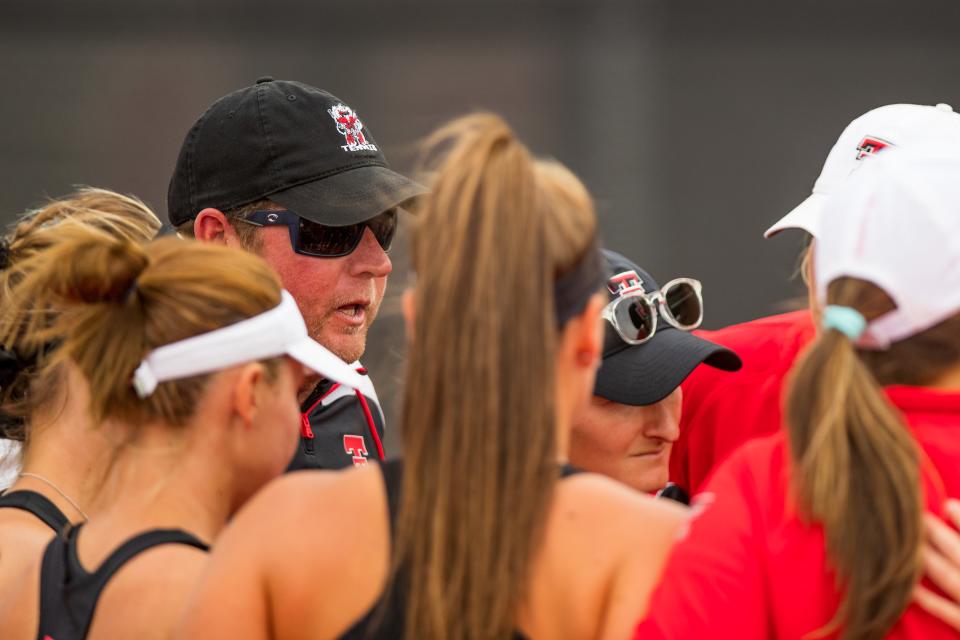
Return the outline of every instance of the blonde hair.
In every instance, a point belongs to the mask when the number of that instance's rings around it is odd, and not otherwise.
[[[881,386],[893,384],[928,385],[949,368],[960,362],[960,316],[955,316],[934,327],[890,346],[884,351],[861,350],[846,336],[834,330],[824,330],[795,367],[788,386],[786,413],[793,470],[793,481],[802,515],[823,525],[828,552],[845,592],[836,616],[820,633],[827,634],[842,628],[843,639],[878,639],[885,636],[910,603],[912,590],[921,575],[922,506],[919,448],[902,419],[882,393]],[[870,321],[894,308],[894,302],[880,289],[867,281],[842,277],[828,286],[828,303],[854,308]]]
[[[592,246],[597,228],[591,197],[577,178],[557,162],[536,160],[498,116],[482,114],[461,118],[439,129],[426,146],[441,158],[435,181],[419,212],[411,253],[418,280],[415,291],[416,322],[408,368],[403,412],[404,488],[398,518],[391,586],[401,581],[406,600],[406,637],[427,639],[506,638],[511,634],[559,470],[554,409],[554,355],[558,332],[552,289],[557,278],[570,271]]]
[[[65,223],[101,231],[105,234],[135,242],[145,242],[154,237],[161,227],[161,222],[153,212],[138,198],[99,188],[85,187],[63,198],[52,200],[42,207],[23,214],[2,241],[5,258],[0,275],[0,292],[4,330],[0,336],[0,345],[19,360],[19,369],[0,390],[0,438],[25,440],[28,426],[25,419],[39,406],[53,399],[60,390],[60,383],[49,371],[43,384],[35,384],[37,365],[44,357],[50,345],[27,344],[15,327],[23,320],[22,310],[14,301],[16,289],[30,271],[33,258],[57,245],[61,239],[56,231]],[[53,317],[53,309],[45,311],[47,318]],[[37,312],[35,305],[31,304],[32,314]]]
[[[131,385],[132,374],[144,356],[157,347],[220,328],[268,310],[280,303],[280,282],[265,261],[246,252],[169,237],[144,245],[85,226],[63,223],[56,231],[58,243],[29,260],[28,273],[12,295],[12,305],[18,312],[5,314],[0,326],[0,340],[12,340],[36,350],[55,340],[59,345],[41,373],[55,371],[62,359],[73,361],[90,385],[90,414],[94,422],[114,417],[133,425],[156,420],[182,426],[192,414],[210,376],[200,376],[161,383],[147,399],[138,399]],[[53,317],[44,311],[49,309],[58,310]]]

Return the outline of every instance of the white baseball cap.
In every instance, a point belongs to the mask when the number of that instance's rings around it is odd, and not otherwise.
[[[907,104],[892,104],[873,109],[852,121],[845,129],[831,150],[810,196],[766,231],[764,235],[768,238],[784,229],[799,228],[820,239],[818,227],[822,209],[831,196],[862,163],[863,159],[892,147],[909,148],[918,144],[939,142],[945,145],[960,145],[960,117],[950,105],[941,103],[935,106]]]
[[[309,338],[304,320],[291,294],[283,289],[279,305],[258,315],[227,326],[154,349],[142,360],[133,377],[133,387],[141,399],[150,396],[161,382],[210,373],[243,363],[287,355],[326,378],[356,389],[364,382],[361,376],[350,366],[317,342]]]
[[[863,163],[864,167],[842,185],[824,207],[814,254],[817,298],[825,306],[828,284],[837,278],[847,276],[867,280],[884,290],[897,305],[896,309],[868,323],[866,330],[857,343],[863,347],[881,348],[927,329],[960,312],[960,149],[937,143],[888,151]]]

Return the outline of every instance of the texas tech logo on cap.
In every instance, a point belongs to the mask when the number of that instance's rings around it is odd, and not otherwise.
[[[635,270],[629,270],[615,275],[608,280],[607,287],[611,294],[623,296],[627,293],[638,290],[644,291],[641,279]]]
[[[856,160],[860,160],[869,155],[875,155],[888,146],[894,146],[893,143],[871,136],[865,136],[857,147],[857,151]]]
[[[377,151],[377,147],[367,142],[362,130],[363,125],[353,109],[339,102],[338,104],[327,110],[336,124],[338,132],[344,136],[347,144],[340,147],[345,151],[358,151],[362,150]]]

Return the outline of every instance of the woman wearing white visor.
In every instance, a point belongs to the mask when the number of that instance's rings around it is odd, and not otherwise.
[[[0,624],[4,637],[70,638],[168,637],[206,560],[205,551],[232,513],[260,487],[283,471],[298,441],[299,415],[296,393],[306,368],[351,387],[358,383],[356,372],[309,338],[299,310],[266,263],[249,253],[169,238],[143,246],[64,223],[56,230],[59,245],[35,257],[27,279],[17,288],[15,304],[23,308],[25,340],[59,344],[48,366],[66,366],[75,384],[86,386],[92,425],[115,444],[107,459],[99,491],[89,504],[89,521],[52,541],[41,558],[26,571],[15,593],[0,594]],[[53,305],[65,311],[51,323],[29,312],[32,305],[39,310]]]
[[[672,557],[651,607],[652,617],[639,627],[635,638],[924,638],[956,638],[956,632],[911,601],[921,582],[932,588],[922,576],[923,517],[943,518],[947,498],[960,496],[960,231],[960,153],[946,145],[889,151],[865,164],[827,204],[813,257],[822,331],[791,374],[786,401],[786,431],[745,445],[722,464],[694,504],[700,512]]]

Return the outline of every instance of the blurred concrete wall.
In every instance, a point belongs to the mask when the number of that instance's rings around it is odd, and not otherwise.
[[[0,81],[5,89],[0,106],[0,215],[5,223],[47,195],[62,195],[74,184],[89,184],[137,193],[164,216],[166,186],[180,143],[191,123],[214,99],[265,74],[304,81],[330,90],[356,107],[396,166],[408,170],[417,140],[442,120],[480,107],[502,113],[536,152],[558,158],[580,174],[597,198],[605,242],[639,262],[661,280],[685,274],[704,280],[708,326],[718,326],[778,310],[803,289],[789,279],[802,238],[795,231],[764,242],[761,231],[806,196],[832,143],[849,120],[873,107],[892,102],[959,102],[960,4],[953,0],[867,0],[780,2],[577,0],[373,1],[334,2],[195,0],[88,0],[72,3],[49,0],[5,0],[0,6]],[[396,383],[402,375],[402,337],[393,299],[373,333],[366,359],[394,419]],[[399,248],[393,297],[398,295],[406,260]]]

